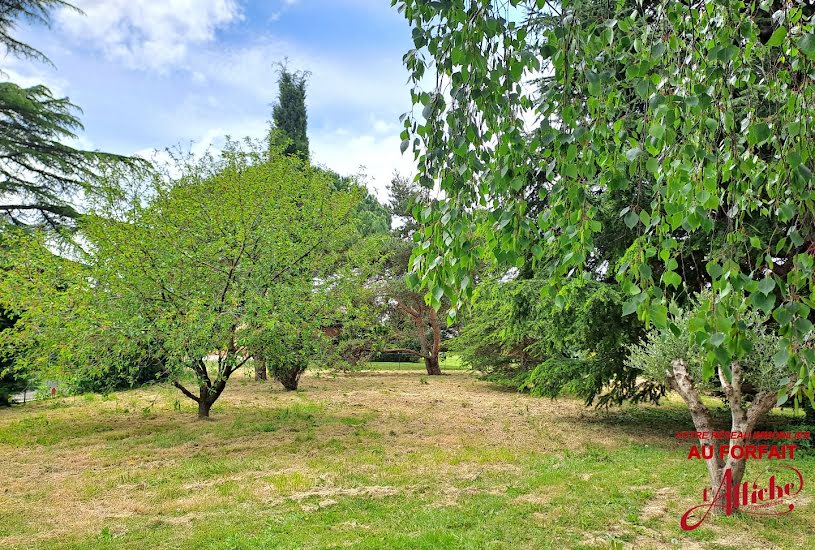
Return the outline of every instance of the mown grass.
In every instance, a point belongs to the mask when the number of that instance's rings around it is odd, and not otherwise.
[[[425,367],[423,361],[419,361],[393,362],[388,362],[380,361],[367,363],[363,366],[363,370],[396,371],[420,371],[425,372]],[[452,354],[441,354],[440,359],[440,367],[443,371],[461,371],[470,370],[462,362],[459,356]]]
[[[160,386],[102,397],[77,397],[41,402],[0,412],[0,548],[112,548],[360,548],[806,548],[815,545],[815,509],[809,484],[792,514],[772,520],[743,517],[718,518],[692,533],[681,532],[678,521],[684,510],[698,502],[705,479],[704,465],[686,460],[688,444],[675,440],[673,432],[690,428],[690,420],[680,403],[670,400],[662,407],[640,406],[605,412],[585,409],[579,401],[539,399],[507,392],[460,371],[443,377],[425,377],[416,372],[369,371],[336,377],[306,376],[299,392],[283,392],[273,384],[236,380],[214,408],[212,421],[196,421],[193,403],[181,400],[173,388]],[[815,459],[801,456],[794,461],[810,483]],[[767,463],[754,463],[748,468],[748,478],[764,475]],[[792,421],[787,413],[771,419],[778,426]]]

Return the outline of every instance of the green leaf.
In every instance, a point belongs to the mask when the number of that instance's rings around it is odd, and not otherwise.
[[[782,44],[787,35],[787,29],[784,27],[780,27],[774,31],[767,43],[767,46],[774,47]]]
[[[768,313],[771,312],[775,304],[775,294],[766,294],[759,292],[755,292],[751,294],[751,301],[754,306]]]
[[[721,347],[717,347],[713,349],[713,353],[716,360],[723,369],[726,370],[726,374],[730,371],[730,367],[731,357],[725,348]]]
[[[662,304],[653,304],[649,309],[653,323],[660,328],[666,327],[668,323],[667,320],[668,310],[666,306]]]
[[[649,134],[655,138],[660,139],[664,136],[665,132],[665,128],[663,125],[656,123],[652,123],[649,129]]]
[[[758,145],[768,140],[772,134],[770,127],[765,122],[759,122],[750,126],[748,133],[748,142],[752,145]]]
[[[779,390],[776,406],[779,407],[785,404],[788,400],[789,396],[785,389],[781,388],[783,389]]]
[[[723,269],[716,261],[711,261],[706,264],[706,270],[709,275],[714,279],[718,279],[723,273]]]
[[[641,148],[635,147],[627,150],[625,154],[626,158],[630,161],[632,161],[636,160],[639,156],[643,154],[643,152]]]
[[[773,313],[773,318],[778,322],[780,326],[785,326],[789,324],[792,320],[793,314],[787,306],[783,306],[776,309]]]
[[[401,142],[400,148],[402,155],[408,148],[410,143],[409,139],[406,139]]]
[[[639,220],[639,216],[633,211],[629,211],[624,217],[624,221],[626,225],[629,229],[633,229],[637,224]]]
[[[674,288],[679,288],[682,283],[682,279],[680,275],[673,271],[667,271],[662,274],[662,279],[666,285],[676,287]]]
[[[798,43],[798,47],[810,60],[815,60],[815,34],[808,33],[801,38]]]
[[[636,300],[629,300],[623,304],[622,312],[623,310],[623,316],[627,316],[637,311],[638,303]]]
[[[435,286],[432,291],[432,295],[435,300],[440,301],[444,293],[444,288],[440,286]]]
[[[807,318],[799,317],[794,323],[793,325],[800,337],[804,337],[808,335],[813,329],[813,324]]]
[[[410,272],[407,276],[407,283],[409,288],[414,289],[418,288],[420,280],[419,275],[415,272]]]
[[[766,277],[759,282],[758,287],[759,291],[766,295],[770,293],[775,289],[776,283],[772,277]]]

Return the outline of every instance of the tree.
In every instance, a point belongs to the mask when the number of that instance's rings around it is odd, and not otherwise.
[[[359,203],[354,213],[354,217],[358,228],[363,237],[388,234],[391,229],[392,218],[391,213],[387,207],[380,203],[376,196],[369,191],[364,181],[364,176],[342,176],[330,169],[320,168],[334,180],[333,188],[338,191],[348,191],[355,190],[362,194],[363,198]]]
[[[718,369],[718,379],[706,377],[704,373],[706,350],[698,343],[688,344],[686,335],[694,315],[694,308],[704,309],[712,296],[708,291],[699,296],[692,307],[676,316],[677,332],[652,330],[642,344],[631,346],[629,363],[651,380],[670,385],[688,405],[697,431],[706,435],[699,439],[701,444],[713,449],[711,458],[705,459],[713,489],[720,487],[725,474],[729,470],[732,476],[731,487],[735,491],[743,477],[747,462],[743,456],[737,459],[731,453],[725,458],[720,452],[721,445],[732,441],[714,438],[711,434],[721,430],[701,396],[723,390],[731,413],[730,432],[752,433],[763,416],[775,406],[778,388],[787,384],[789,373],[785,364],[777,364],[772,358],[779,345],[779,337],[767,328],[760,315],[747,316],[741,321],[746,325],[742,333],[754,352],[731,365],[731,375],[727,377],[723,369]],[[721,492],[717,505],[725,510],[725,493]]]
[[[432,3],[410,0],[394,2],[412,24],[415,48],[404,57],[414,82],[413,101],[423,107],[423,120],[406,115],[403,150],[413,144],[423,186],[438,185],[446,198],[416,213],[422,229],[413,257],[414,281],[431,295],[448,295],[455,305],[472,296],[471,274],[478,261],[486,258],[505,266],[523,266],[530,257],[556,304],[565,306],[567,281],[612,275],[627,297],[621,311],[663,331],[680,332],[687,343],[704,349],[702,368],[694,384],[715,381],[727,395],[736,426],[747,388],[738,389],[740,372],[752,352],[752,319],[779,336],[772,358],[790,374],[780,380],[778,403],[815,399],[815,351],[812,347],[815,186],[812,171],[815,142],[808,138],[815,113],[812,102],[815,25],[812,6],[793,5],[777,11],[772,2],[603,2],[576,0],[560,3],[517,1],[511,18],[501,4],[485,0]],[[713,296],[699,303],[687,325],[679,326],[690,295],[709,287]],[[619,260],[607,262],[600,253],[619,236],[625,240]],[[418,85],[431,65],[438,74],[436,91],[423,91]],[[689,392],[683,392],[698,428],[705,423]],[[615,224],[603,213],[616,201],[620,206]],[[750,407],[758,415],[769,398],[764,395]],[[474,247],[471,236],[480,231],[488,237]],[[632,234],[617,233],[621,221]]]
[[[26,377],[22,374],[13,370],[13,361],[9,358],[0,353],[0,407],[10,405],[11,401],[12,395],[24,389],[27,385]],[[17,319],[13,316],[8,314],[4,309],[0,309],[0,332],[13,327]]]
[[[428,194],[407,179],[395,174],[389,187],[391,198],[388,211],[403,224],[393,231],[394,237],[388,242],[384,253],[388,258],[383,270],[383,291],[384,299],[389,306],[388,315],[391,340],[408,341],[412,339],[416,346],[381,350],[385,353],[402,353],[415,355],[423,360],[428,375],[442,375],[439,358],[442,344],[442,324],[437,309],[443,306],[441,301],[435,304],[425,300],[421,293],[414,292],[406,285],[406,278],[410,257],[413,225],[410,220],[413,209],[422,207],[429,202]]]
[[[273,108],[273,122],[274,128],[282,132],[284,138],[289,140],[283,153],[297,155],[306,161],[309,157],[309,142],[307,134],[307,114],[305,102],[306,92],[306,84],[309,73],[301,71],[291,72],[285,65],[281,65],[280,72],[278,101]]]
[[[80,216],[79,204],[85,196],[110,191],[98,176],[103,165],[121,163],[143,168],[146,164],[140,160],[113,154],[82,150],[66,145],[65,141],[75,138],[82,125],[76,114],[79,109],[66,98],[55,98],[47,87],[40,85],[24,88],[10,82],[0,82],[0,217],[17,225],[44,224],[56,230]],[[4,2],[0,10],[0,42],[5,48],[7,54],[47,62],[48,58],[40,51],[14,38],[12,33],[21,18],[50,26],[50,10],[57,8],[75,9],[71,5],[59,0],[25,0],[18,2]]]
[[[666,382],[658,380],[643,380],[641,370],[626,364],[627,346],[638,341],[642,333],[641,324],[631,316],[622,317],[621,305],[625,299],[618,287],[601,282],[572,281],[564,290],[568,299],[562,307],[557,307],[552,298],[540,295],[544,282],[538,279],[517,277],[508,279],[504,276],[479,281],[472,301],[459,318],[459,332],[449,343],[449,348],[460,356],[464,362],[494,381],[534,395],[553,397],[568,393],[584,398],[588,405],[595,403],[599,406],[618,405],[625,401],[657,401],[664,395]]]
[[[182,177],[170,180],[155,176],[147,202],[113,203],[83,220],[80,231],[86,246],[78,263],[61,259],[47,268],[63,281],[59,286],[30,268],[32,260],[22,251],[4,285],[3,299],[17,291],[20,317],[14,331],[20,339],[32,337],[23,360],[63,365],[69,370],[74,364],[95,365],[101,372],[113,357],[127,357],[134,338],[151,350],[159,347],[175,386],[198,405],[198,417],[208,417],[212,406],[224,390],[231,375],[256,354],[266,359],[273,355],[275,338],[290,344],[291,321],[299,304],[318,302],[324,307],[311,309],[309,322],[319,323],[334,312],[332,276],[343,262],[355,234],[350,215],[358,200],[357,194],[332,191],[329,179],[295,159],[258,145],[229,143],[222,154],[181,167]],[[193,375],[197,389],[190,390],[184,385],[184,372]],[[43,288],[61,288],[50,293],[48,303],[41,304]]]

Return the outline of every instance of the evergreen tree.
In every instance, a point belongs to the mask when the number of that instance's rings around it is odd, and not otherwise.
[[[281,132],[290,141],[285,149],[285,154],[294,154],[305,160],[309,158],[309,143],[307,133],[307,115],[305,103],[306,83],[309,73],[302,71],[292,72],[282,65],[279,83],[279,92],[278,103],[273,106],[273,120],[274,128]]]
[[[19,225],[45,225],[55,228],[63,226],[80,215],[75,203],[85,195],[98,193],[106,190],[96,177],[101,164],[124,162],[131,165],[141,165],[142,161],[111,154],[77,149],[65,144],[83,127],[77,116],[79,109],[66,98],[55,98],[47,87],[40,85],[24,88],[8,81],[0,82],[0,219]],[[5,49],[5,54],[50,63],[47,57],[37,49],[14,38],[11,34],[21,19],[50,26],[50,10],[57,8],[76,8],[60,0],[26,0],[11,2],[3,0],[0,4],[0,43]]]

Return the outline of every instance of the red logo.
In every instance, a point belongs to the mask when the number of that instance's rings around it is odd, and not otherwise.
[[[778,516],[791,512],[796,505],[788,500],[801,492],[803,485],[803,477],[800,471],[790,466],[778,466],[789,470],[795,474],[795,481],[788,483],[779,483],[774,475],[770,477],[767,486],[761,486],[756,482],[744,482],[734,487],[732,481],[732,472],[730,468],[726,469],[718,486],[712,496],[713,488],[708,487],[703,490],[703,498],[704,502],[687,510],[680,520],[682,530],[690,531],[699,527],[705,520],[713,509],[724,509],[725,515],[730,516],[736,510],[755,516]],[[698,518],[698,512],[704,513]]]

